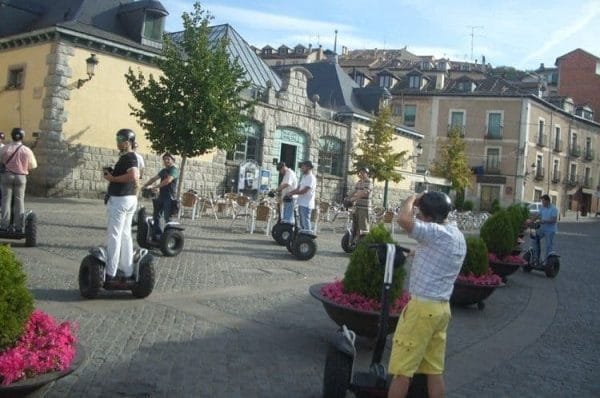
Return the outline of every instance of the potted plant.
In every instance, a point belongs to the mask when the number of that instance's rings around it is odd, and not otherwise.
[[[379,264],[375,251],[368,248],[369,243],[394,243],[391,234],[382,224],[378,224],[365,236],[352,254],[343,279],[327,283],[317,284],[310,287],[311,295],[321,301],[327,313],[339,326],[346,325],[358,335],[375,338],[377,330],[377,322],[379,317],[381,288],[383,284],[384,264]],[[394,331],[397,323],[399,314],[408,301],[409,297],[407,292],[403,292],[403,286],[405,274],[403,267],[397,267],[394,272],[392,286],[390,293],[391,306],[388,327],[388,334]]]
[[[9,246],[0,244],[0,396],[17,396],[29,393],[73,371],[83,361],[83,351],[76,344],[74,333],[75,325],[69,322],[57,323],[53,317],[39,310],[34,310],[34,300],[26,285],[26,278],[20,263]]]
[[[529,211],[526,206],[519,204],[513,204],[506,209],[511,221],[512,226],[515,234],[515,245],[511,254],[514,255],[519,255],[521,251],[521,244],[523,243],[524,231],[526,227],[526,223],[529,217]]]
[[[512,223],[511,218],[507,210],[501,209],[486,220],[480,231],[480,236],[484,241],[487,247],[489,254],[489,264],[492,270],[506,282],[506,277],[514,272],[525,263],[521,257],[512,253],[518,238],[518,233]]]
[[[479,309],[483,309],[484,305],[483,301],[492,294],[496,287],[502,285],[501,278],[490,271],[488,261],[488,251],[484,240],[479,237],[473,236],[466,237],[467,252],[460,272],[455,282],[454,287],[450,301],[453,304],[466,306],[476,304]]]

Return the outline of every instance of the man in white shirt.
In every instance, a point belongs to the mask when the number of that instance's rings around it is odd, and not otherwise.
[[[297,178],[295,172],[288,167],[283,161],[277,164],[277,169],[283,177],[281,182],[277,189],[283,199],[282,205],[283,209],[282,221],[293,225],[295,221],[294,212],[294,198],[288,193],[297,188]]]
[[[298,187],[287,194],[289,196],[298,195],[297,200],[299,212],[301,229],[312,231],[311,218],[311,213],[315,206],[316,178],[312,173],[313,166],[312,162],[307,160],[299,164],[303,174]]]

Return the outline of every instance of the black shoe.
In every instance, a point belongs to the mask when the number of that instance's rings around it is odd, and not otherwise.
[[[117,281],[119,279],[115,276],[105,275],[105,283],[109,283]]]

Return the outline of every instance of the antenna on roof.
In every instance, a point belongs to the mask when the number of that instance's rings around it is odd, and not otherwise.
[[[473,52],[474,34],[474,30],[477,29],[482,29],[485,27],[481,26],[468,26],[471,30],[471,35],[470,33],[471,39],[471,53],[470,60],[473,61]]]

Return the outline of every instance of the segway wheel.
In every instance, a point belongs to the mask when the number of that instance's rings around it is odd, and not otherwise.
[[[290,240],[292,235],[293,229],[292,225],[280,223],[276,223],[272,228],[271,235],[276,242],[280,245],[285,246]]]
[[[322,396],[324,398],[342,398],[346,397],[346,393],[350,386],[352,373],[352,357],[338,350],[334,346],[330,346],[328,350],[325,363]]]
[[[104,271],[104,264],[94,256],[88,254],[82,261],[79,271],[79,289],[82,297],[90,299],[95,298],[98,294],[102,286],[103,275]]]
[[[294,244],[295,238],[291,237],[290,238],[285,244],[286,248],[287,249],[289,253],[294,254]]]
[[[24,230],[25,232],[25,247],[35,247],[37,243],[37,218],[35,214],[31,213],[26,217]]]
[[[137,283],[133,286],[131,290],[134,297],[139,298],[145,298],[151,294],[155,285],[155,268],[153,262],[153,257],[151,254],[147,254],[140,262],[139,274],[139,278]]]
[[[293,254],[300,260],[306,261],[312,259],[316,253],[317,249],[316,241],[312,238],[300,235],[294,240],[293,245]]]
[[[163,233],[161,237],[160,245],[160,249],[163,254],[168,257],[173,257],[179,254],[183,250],[184,242],[184,236],[182,232],[183,231],[171,229],[166,229]]]
[[[137,225],[136,240],[139,246],[143,248],[149,249],[150,247],[147,240],[148,238],[148,225],[146,222],[146,212],[145,208],[140,208],[137,215]]]
[[[523,266],[523,271],[528,273],[532,271],[531,261],[531,257],[532,255],[530,251],[528,251],[523,254],[523,258],[526,262],[527,264]]]
[[[345,253],[352,253],[354,250],[356,246],[351,240],[350,234],[347,230],[342,238],[341,242],[341,246]]]
[[[559,271],[560,267],[560,265],[558,257],[554,256],[549,256],[546,262],[546,265],[544,270],[547,277],[552,278],[556,277]]]

